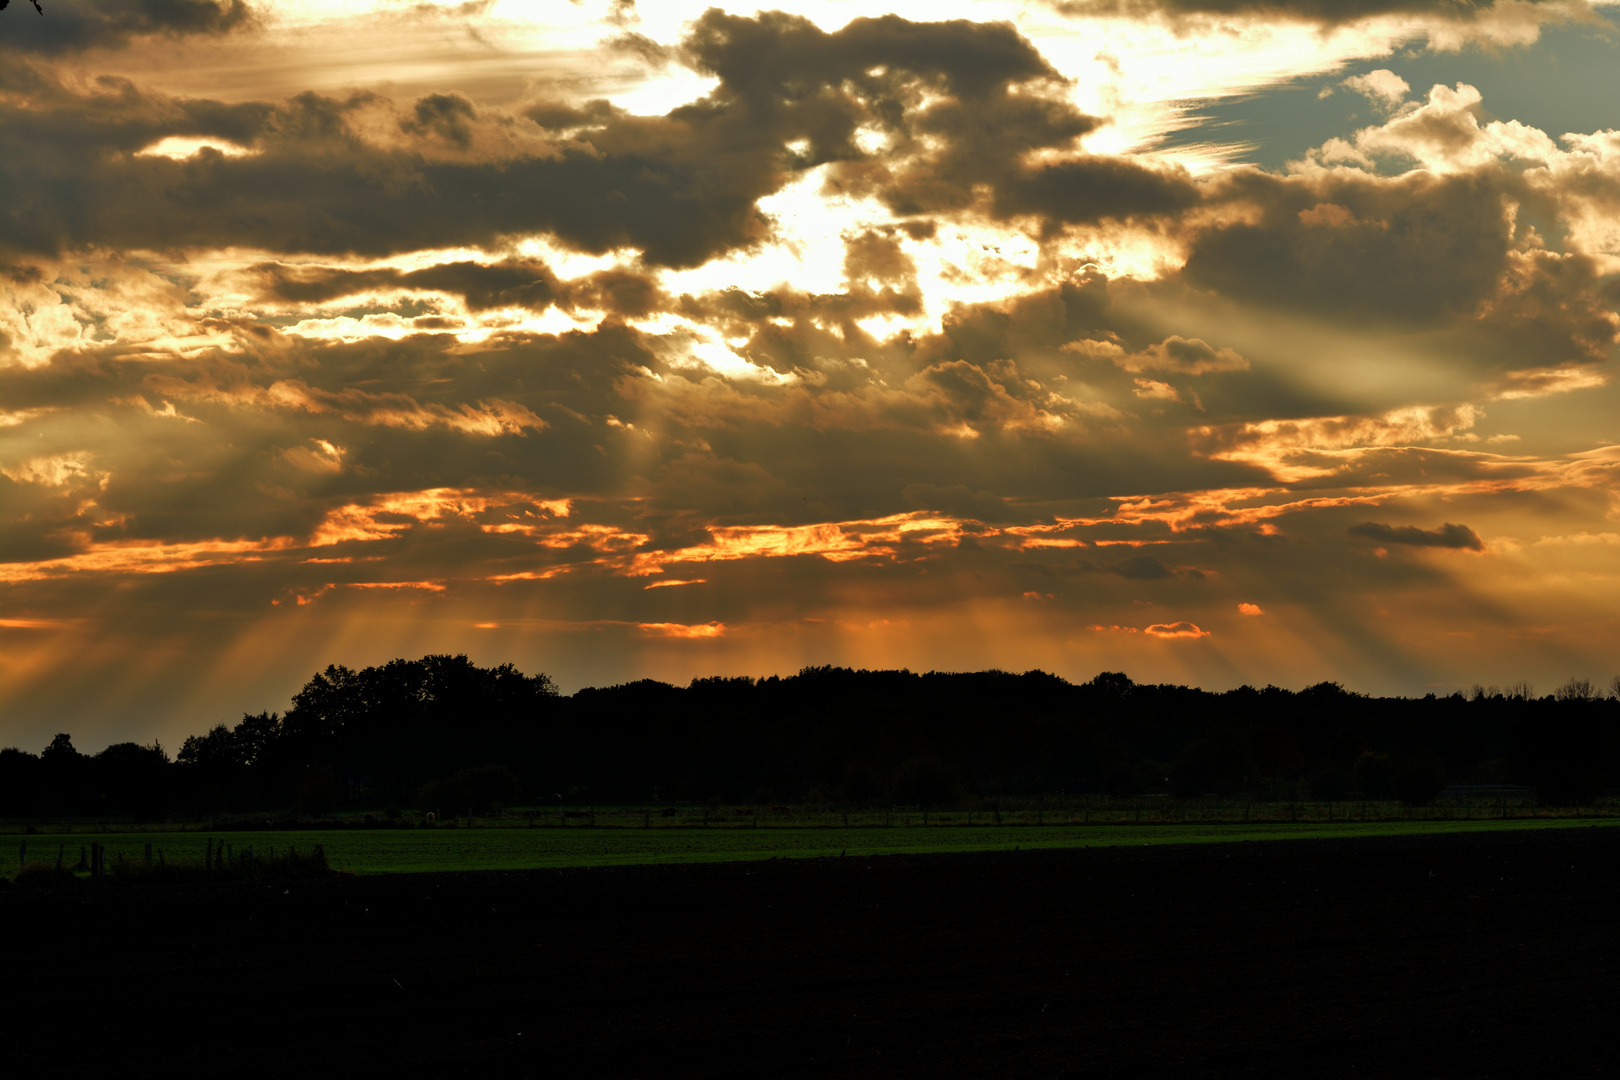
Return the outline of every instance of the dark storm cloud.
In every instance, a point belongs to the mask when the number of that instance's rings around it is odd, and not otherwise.
[[[802,18],[774,13],[746,19],[710,11],[686,44],[699,68],[721,76],[722,88],[781,121],[795,113],[809,143],[806,162],[841,161],[833,184],[850,191],[876,193],[901,216],[960,210],[974,203],[976,185],[991,185],[995,216],[1039,215],[1053,221],[1077,222],[1172,212],[1195,201],[1185,173],[1151,169],[1124,159],[1088,157],[1031,167],[1020,160],[1033,149],[1072,149],[1075,140],[1101,124],[1062,98],[1007,93],[1012,85],[1062,82],[1059,76],[1009,24],[911,23],[894,16],[857,20],[829,35]],[[878,125],[896,139],[895,154],[904,160],[920,138],[937,138],[944,148],[894,166],[871,161],[851,143],[857,125],[863,120]],[[922,89],[946,95],[926,107],[919,103]]]
[[[877,194],[898,214],[908,216],[963,209],[974,203],[976,186],[989,185],[994,193],[991,209],[996,216],[1039,215],[1055,221],[1082,221],[1170,212],[1193,201],[1186,176],[1115,159],[1088,157],[1030,168],[1021,159],[1033,149],[1072,150],[1075,140],[1100,125],[1060,96],[1008,92],[1013,86],[1059,88],[1063,79],[1009,23],[913,23],[895,16],[856,20],[829,34],[806,19],[776,12],[749,19],[711,10],[697,24],[684,46],[692,64],[722,80],[710,101],[739,105],[761,130],[776,129],[776,141],[808,140],[800,164],[839,163],[830,185],[851,192]],[[883,131],[894,141],[888,152],[875,156],[859,150],[853,138],[863,123]],[[921,148],[929,138],[941,145],[936,151]]]
[[[218,35],[252,25],[255,16],[242,0],[71,0],[51,3],[45,17],[37,17],[34,11],[12,10],[0,25],[0,50],[44,56],[54,56],[99,48],[121,48],[137,37],[157,36],[176,37],[199,35]]]
[[[461,296],[471,311],[515,306],[540,311],[557,302],[562,287],[547,264],[533,259],[509,259],[493,264],[467,262],[447,263],[409,272],[390,268],[357,271],[325,268],[291,268],[273,264],[258,267],[270,294],[287,302],[323,304],[336,299],[372,291],[404,289],[446,292]]]
[[[23,197],[8,199],[0,223],[0,249],[39,256],[85,247],[140,248],[250,246],[282,251],[383,255],[428,247],[493,244],[513,233],[552,232],[571,246],[594,253],[637,247],[652,265],[686,267],[767,239],[771,225],[755,205],[803,168],[826,162],[843,163],[834,184],[876,193],[903,215],[964,209],[988,186],[992,214],[1072,222],[1168,213],[1191,204],[1193,189],[1184,174],[1085,155],[1029,167],[1021,159],[1033,150],[1073,151],[1074,140],[1098,125],[1057,94],[1009,93],[1011,87],[1062,84],[1037,51],[1008,24],[911,23],[893,16],[857,20],[830,35],[801,18],[771,12],[749,20],[711,11],[697,22],[683,50],[690,63],[720,79],[712,94],[661,117],[630,117],[602,103],[533,105],[524,116],[480,108],[458,93],[432,93],[405,107],[366,92],[337,98],[307,92],[277,104],[171,99],[104,77],[85,90],[69,89],[42,69],[6,79],[30,104],[0,113],[0,184]],[[234,158],[206,149],[183,161],[135,153],[169,136],[225,139],[254,151]],[[895,145],[878,157],[861,150],[854,137],[864,124],[886,132]]]
[[[491,161],[434,158],[430,147],[374,145],[354,134],[360,116],[392,109],[386,101],[361,93],[340,100],[306,93],[275,107],[149,98],[127,84],[104,84],[102,94],[76,99],[58,93],[47,108],[7,111],[0,120],[0,137],[11,151],[0,164],[0,183],[26,196],[7,202],[0,246],[40,255],[87,245],[126,248],[245,245],[287,251],[381,255],[436,246],[492,244],[508,233],[551,231],[578,248],[599,252],[623,246],[641,247],[654,264],[692,265],[765,236],[766,225],[753,202],[779,185],[769,154],[756,147],[746,161],[715,141],[712,130],[677,119],[634,119],[584,141],[535,146],[536,155]],[[254,148],[252,156],[229,158],[207,149],[184,161],[130,154],[167,136],[218,136]],[[442,148],[460,149],[473,139],[465,114],[436,106],[405,120]]]
[[[1461,524],[1445,523],[1435,529],[1426,531],[1413,526],[1395,526],[1373,522],[1366,522],[1351,527],[1348,531],[1350,535],[1383,543],[1413,546],[1484,551],[1484,542],[1471,528]]]
[[[856,19],[830,35],[805,18],[776,11],[749,18],[710,9],[695,25],[684,46],[700,68],[719,76],[728,91],[768,112],[831,93],[828,89],[848,80],[876,99],[878,109],[897,121],[903,109],[904,82],[872,69],[889,66],[939,81],[941,90],[958,97],[981,100],[1001,94],[1009,84],[1060,76],[1010,23],[975,23],[965,20],[916,24],[894,15]]]
[[[1156,558],[1146,555],[1138,555],[1124,560],[1109,567],[1111,572],[1127,580],[1137,581],[1162,580],[1173,576],[1173,572]]]
[[[1004,499],[988,491],[973,491],[962,483],[945,486],[922,483],[911,483],[902,488],[902,497],[911,504],[920,508],[946,513],[962,518],[997,524],[1029,520],[1029,512],[1012,506]]]
[[[1384,15],[1429,15],[1458,20],[1472,19],[1497,9],[1496,0],[1055,0],[1053,6],[1063,13],[1073,15],[1119,15],[1139,17],[1149,14],[1239,16],[1261,19],[1281,19],[1338,25]],[[1560,0],[1527,0],[1531,6],[1555,7]]]
[[[1386,325],[1446,329],[1451,350],[1483,373],[1605,363],[1620,336],[1615,317],[1616,287],[1587,255],[1548,252],[1539,236],[1515,227],[1514,215],[1528,205],[1553,218],[1561,213],[1558,189],[1532,190],[1520,172],[1490,161],[1469,171],[1442,177],[1422,169],[1390,177],[1353,169],[1316,170],[1286,176],[1251,170],[1237,171],[1209,193],[1211,205],[1226,201],[1247,211],[1241,218],[1194,231],[1178,279],[1249,305],[1299,313],[1344,326]]]
[[[1512,247],[1503,188],[1493,177],[1470,175],[1442,178],[1420,173],[1395,179],[1345,171],[1309,181],[1252,171],[1233,179],[1230,196],[1258,210],[1259,219],[1214,228],[1196,238],[1182,273],[1192,283],[1247,302],[1290,308],[1336,319],[1423,322],[1472,309],[1493,292]]]
[[[292,267],[268,263],[255,268],[269,295],[298,304],[322,304],[370,292],[405,290],[440,292],[459,296],[471,312],[517,307],[539,312],[551,307],[602,309],[631,317],[644,316],[659,308],[663,297],[654,283],[644,276],[625,270],[606,270],[563,283],[542,260],[514,257],[491,263],[463,261],[439,264],[408,272],[392,268],[351,270],[323,267]]]

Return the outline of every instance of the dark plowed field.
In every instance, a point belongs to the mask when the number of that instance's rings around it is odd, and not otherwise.
[[[1,992],[10,1076],[76,1072],[107,1054],[119,1075],[346,1075],[384,1070],[400,1076],[576,1075],[695,1077],[1425,1076],[1596,1075],[1613,1071],[1620,1000],[1620,828],[1535,833],[583,870],[369,878],[284,886],[106,888],[0,892],[6,935]]]

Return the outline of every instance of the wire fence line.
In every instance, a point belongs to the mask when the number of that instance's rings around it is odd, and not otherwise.
[[[205,819],[159,823],[93,819],[0,821],[0,834],[69,835],[76,833],[237,831],[267,828],[540,828],[691,829],[970,828],[1182,824],[1271,824],[1620,818],[1620,799],[1606,798],[1585,806],[1547,806],[1528,794],[1444,798],[1424,806],[1409,806],[1393,800],[1327,800],[1212,797],[1185,799],[1153,795],[1131,798],[1076,797],[1006,800],[969,806],[801,804],[762,806],[715,804],[634,804],[509,807],[484,813],[448,815],[417,811],[388,816],[347,811],[320,817],[270,817],[263,814],[211,815]]]

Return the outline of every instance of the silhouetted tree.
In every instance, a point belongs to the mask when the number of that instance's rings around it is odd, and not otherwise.
[[[519,798],[521,789],[518,779],[510,769],[503,766],[486,766],[478,768],[459,770],[451,776],[425,784],[418,795],[418,803],[425,808],[442,810],[448,817],[463,812],[483,813],[512,804]]]
[[[41,779],[39,757],[14,747],[0,749],[0,814],[19,817],[30,816],[37,812],[39,794],[38,789]]]
[[[1363,753],[1356,759],[1352,774],[1355,787],[1366,799],[1379,800],[1388,799],[1394,794],[1395,772],[1394,763],[1388,754],[1369,751]]]
[[[112,744],[95,756],[95,770],[104,811],[128,815],[139,820],[160,820],[168,814],[172,805],[171,763],[167,754],[157,742],[144,746],[131,742]]]
[[[1394,775],[1394,793],[1399,800],[1409,806],[1424,806],[1433,802],[1445,786],[1445,778],[1440,765],[1432,754],[1420,753],[1407,760]]]

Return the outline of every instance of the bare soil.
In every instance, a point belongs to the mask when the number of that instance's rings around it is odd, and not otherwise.
[[[378,877],[276,885],[114,887],[0,891],[7,942],[0,991],[8,1071],[17,1076],[81,1073],[100,1057],[127,1076],[331,1075],[386,1071],[406,1076],[512,1075],[650,1077],[1452,1076],[1599,1075],[1615,1070],[1613,1030],[1620,998],[1620,828],[1071,851],[777,861],[718,865]]]

